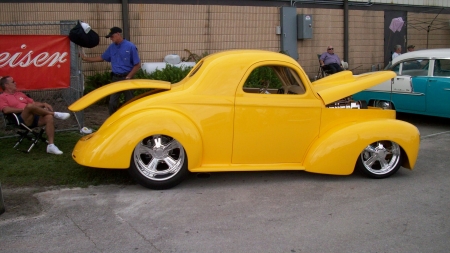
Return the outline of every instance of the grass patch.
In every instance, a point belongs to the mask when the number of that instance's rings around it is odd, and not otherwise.
[[[134,184],[126,170],[112,170],[92,168],[86,167],[79,165],[72,159],[71,154],[76,143],[81,136],[78,132],[57,132],[55,135],[55,144],[65,153],[61,155],[46,154],[46,144],[41,142],[31,150],[28,154],[16,150],[12,148],[17,140],[15,137],[0,139],[0,181],[3,187],[42,187],[55,186],[78,187],[86,187],[91,185],[114,184]],[[30,143],[28,140],[24,140],[18,147],[22,150],[28,149]]]

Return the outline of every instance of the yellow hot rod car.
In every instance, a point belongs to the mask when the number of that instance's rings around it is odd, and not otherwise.
[[[69,107],[70,111],[80,111],[104,97],[126,89],[151,89],[123,106],[106,120],[97,132],[82,137],[74,148],[72,155],[74,160],[81,165],[99,168],[128,169],[133,178],[143,186],[153,189],[165,189],[178,185],[189,172],[254,171],[274,170],[302,170],[317,173],[340,175],[352,174],[355,168],[371,178],[385,178],[395,173],[401,166],[412,169],[417,159],[420,140],[418,129],[409,123],[397,120],[395,110],[368,107],[363,101],[353,101],[347,98],[355,93],[396,77],[393,71],[381,71],[355,76],[349,71],[344,71],[311,83],[304,71],[294,59],[281,53],[258,50],[231,50],[212,54],[199,61],[182,81],[172,84],[168,82],[151,80],[125,80],[104,86],[84,96]]]

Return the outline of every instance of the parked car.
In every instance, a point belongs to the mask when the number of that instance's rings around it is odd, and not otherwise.
[[[97,132],[82,137],[74,148],[72,155],[74,160],[81,165],[98,168],[128,169],[132,177],[143,186],[153,189],[166,189],[177,185],[190,172],[258,171],[271,170],[303,170],[316,173],[343,175],[352,174],[355,168],[371,178],[385,178],[395,173],[401,166],[412,169],[416,161],[419,148],[419,132],[415,126],[395,119],[395,111],[368,107],[361,101],[344,99],[353,94],[394,77],[395,73],[391,71],[383,71],[353,77],[352,71],[344,71],[311,83],[304,71],[295,60],[284,54],[258,50],[231,50],[210,55],[199,61],[185,78],[178,83],[150,80],[126,80],[106,85],[84,96],[68,108],[73,111],[79,111],[110,94],[128,89],[152,89],[123,106],[106,120]]]
[[[384,108],[392,108],[399,112],[419,114],[443,117],[450,117],[450,49],[430,49],[405,53],[395,58],[386,68],[386,70],[392,70],[397,74],[392,83],[388,80],[376,86],[370,88],[354,95],[353,99],[366,100],[369,105]]]

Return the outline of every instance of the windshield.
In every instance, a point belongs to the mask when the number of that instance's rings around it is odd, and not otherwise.
[[[392,66],[392,62],[388,62],[390,63],[383,69],[386,70],[390,70],[391,66]]]

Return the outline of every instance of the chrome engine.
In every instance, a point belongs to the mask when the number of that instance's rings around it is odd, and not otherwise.
[[[346,98],[336,101],[330,104],[326,105],[327,108],[332,108],[351,109],[367,109],[367,105],[366,101],[362,100],[358,101],[354,101],[351,97],[346,97]]]

